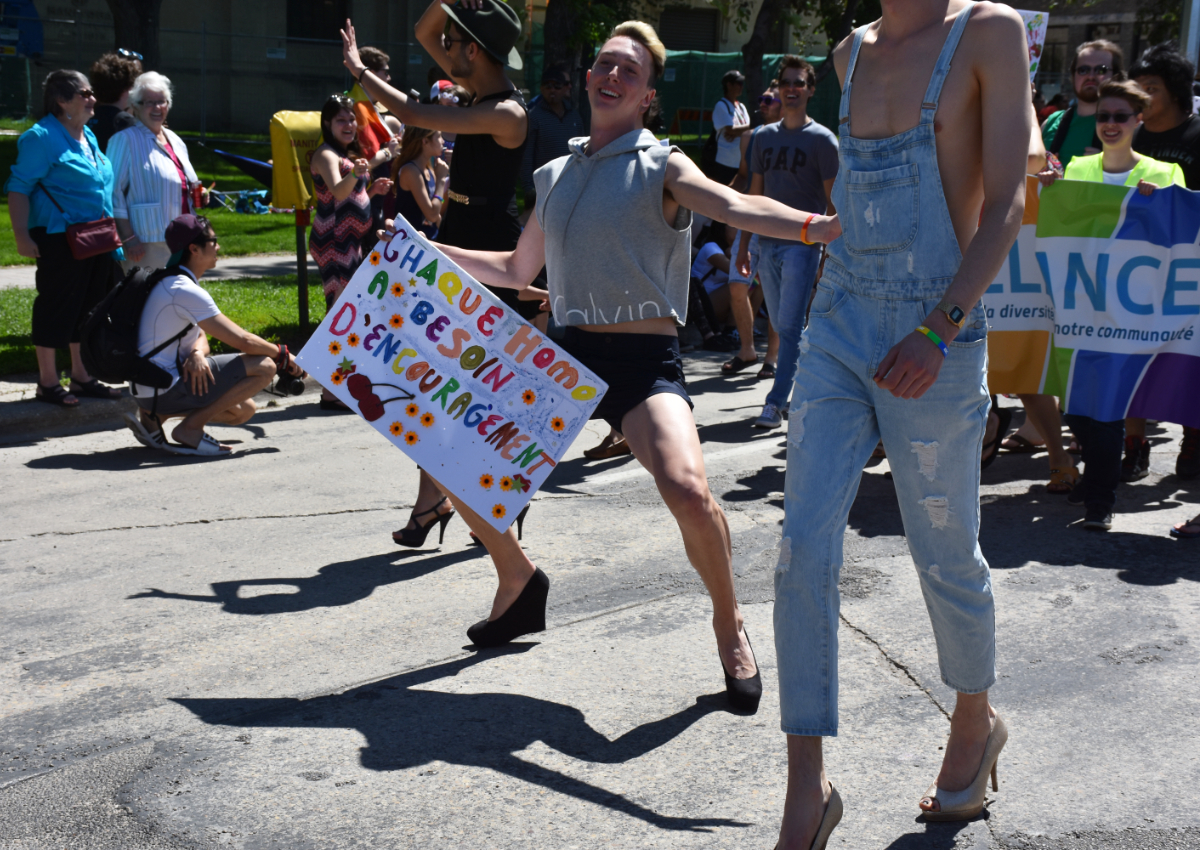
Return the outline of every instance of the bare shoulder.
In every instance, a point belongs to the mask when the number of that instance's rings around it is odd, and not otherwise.
[[[1024,21],[1018,12],[1008,5],[984,1],[977,3],[972,13],[963,37],[978,62],[986,62],[998,56],[1008,56],[1016,47],[1027,57],[1027,45]]]
[[[668,157],[666,175],[668,183],[680,177],[687,176],[703,175],[697,165],[685,154],[677,150],[673,150]]]
[[[854,37],[853,29],[850,34],[840,42],[834,51],[833,56],[835,70],[843,88],[844,88],[846,80],[845,79]]]

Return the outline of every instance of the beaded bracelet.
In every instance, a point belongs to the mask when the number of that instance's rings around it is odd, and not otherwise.
[[[938,335],[924,325],[917,327],[916,331],[923,334],[939,347],[944,358],[948,356],[948,347]]]

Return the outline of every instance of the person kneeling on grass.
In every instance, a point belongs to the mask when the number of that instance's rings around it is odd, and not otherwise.
[[[136,438],[145,445],[178,454],[217,456],[230,454],[231,447],[219,443],[203,430],[208,423],[239,425],[249,420],[257,410],[252,397],[266,387],[277,373],[284,370],[297,377],[304,374],[285,346],[273,344],[241,328],[222,313],[209,293],[197,283],[206,272],[216,266],[219,243],[207,218],[185,213],[169,223],[165,240],[172,253],[165,276],[149,293],[141,317],[138,338],[139,355],[145,356],[164,342],[184,334],[150,359],[173,376],[173,384],[164,391],[132,383],[133,394],[139,406],[138,417],[127,417]],[[208,334],[242,353],[211,356]],[[183,419],[172,431],[173,443],[165,437],[162,421],[171,418]]]

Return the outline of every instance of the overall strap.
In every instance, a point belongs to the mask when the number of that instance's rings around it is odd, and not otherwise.
[[[852,82],[857,60],[867,26],[864,25],[854,30],[852,45],[839,110],[839,136],[843,128],[849,121],[850,95]],[[849,133],[849,127],[845,131]]]
[[[971,1],[956,17],[954,23],[939,56],[921,107],[921,124],[933,124],[941,91],[952,64],[952,60],[975,3]]]

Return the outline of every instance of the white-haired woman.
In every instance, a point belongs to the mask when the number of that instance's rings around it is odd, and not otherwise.
[[[136,125],[113,135],[107,148],[115,175],[113,201],[114,217],[124,245],[126,271],[136,264],[144,268],[166,268],[171,253],[166,245],[165,232],[167,225],[181,214],[194,213],[192,191],[200,183],[189,160],[186,146],[176,133],[164,127],[172,102],[173,88],[169,78],[157,72],[146,72],[137,77],[130,93],[130,108],[138,121]]]

